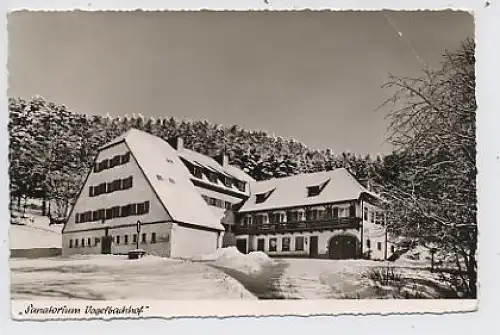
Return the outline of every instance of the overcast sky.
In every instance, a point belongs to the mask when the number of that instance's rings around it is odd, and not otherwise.
[[[141,12],[94,12],[40,13],[18,12],[10,15],[8,21],[9,47],[9,96],[29,97],[37,94],[79,113],[120,115],[138,113],[148,116],[171,116],[188,119],[204,119],[229,126],[236,124],[248,129],[262,129],[278,136],[297,139],[312,148],[330,148],[337,152],[346,150],[359,153],[386,153],[392,149],[388,144],[383,144],[386,128],[385,111],[374,112],[388,94],[381,89],[389,72],[397,75],[416,76],[426,64],[432,68],[438,66],[445,49],[455,50],[466,37],[474,37],[474,18],[466,13],[446,11],[442,12]]]

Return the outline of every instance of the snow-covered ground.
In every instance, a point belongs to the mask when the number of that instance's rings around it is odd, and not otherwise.
[[[22,220],[22,224],[11,224],[9,232],[9,245],[10,249],[20,249],[43,248],[61,248],[62,242],[61,232],[62,230],[62,225],[57,225],[49,226],[49,219],[46,217],[36,216],[32,215]]]
[[[357,298],[400,298],[408,294],[414,294],[418,291],[419,296],[423,298],[441,298],[445,287],[437,279],[437,275],[425,269],[415,267],[405,267],[389,262],[382,262],[363,260],[330,260],[308,259],[286,259],[287,266],[276,284],[284,298],[305,299],[334,299]],[[369,273],[375,270],[381,270],[385,271],[388,267],[394,271],[399,279],[385,286],[381,285],[370,278]]]
[[[101,300],[140,299],[188,300],[195,299],[256,299],[243,286],[234,279],[219,270],[204,264],[147,256],[138,260],[129,260],[124,256],[94,255],[92,256],[77,256],[69,258],[23,259],[11,259],[11,293],[12,299],[82,299]]]

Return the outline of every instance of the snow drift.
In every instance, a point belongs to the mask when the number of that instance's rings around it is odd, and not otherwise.
[[[193,258],[192,261],[203,261],[210,262],[214,265],[235,270],[248,274],[254,274],[259,272],[266,266],[274,265],[274,261],[268,257],[264,252],[252,252],[248,254],[243,254],[235,247],[219,248],[217,251],[211,254],[204,254]]]

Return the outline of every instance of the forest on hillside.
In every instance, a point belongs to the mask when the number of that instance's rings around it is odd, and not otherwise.
[[[9,166],[11,201],[20,205],[26,198],[53,199],[59,205],[52,209],[54,216],[61,215],[74,200],[83,181],[90,169],[99,147],[131,128],[140,129],[166,140],[179,136],[183,138],[185,147],[209,156],[214,156],[224,150],[229,157],[230,163],[237,166],[257,180],[264,180],[283,177],[301,173],[315,172],[345,167],[361,180],[372,178],[383,166],[383,158],[357,155],[348,152],[334,153],[330,150],[311,150],[297,140],[271,136],[263,131],[248,131],[236,125],[228,126],[213,124],[207,121],[181,121],[172,117],[146,118],[139,114],[130,116],[117,117],[77,114],[63,105],[47,101],[42,97],[36,96],[28,99],[16,98],[9,98],[9,133],[10,137]]]

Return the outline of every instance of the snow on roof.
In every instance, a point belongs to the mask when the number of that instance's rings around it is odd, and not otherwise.
[[[340,168],[332,171],[325,171],[316,173],[302,174],[288,177],[256,182],[251,184],[251,192],[250,197],[241,208],[238,212],[244,212],[284,208],[297,206],[321,204],[332,202],[339,202],[358,199],[364,193],[377,197],[365,188],[344,168]],[[321,192],[315,196],[308,196],[308,187],[321,185],[325,184]],[[260,203],[256,203],[256,195],[268,192],[268,191],[275,188],[266,200]]]
[[[134,157],[151,185],[173,220],[209,228],[220,230],[225,230],[220,223],[220,219],[216,217],[190,180],[190,173],[178,156],[175,149],[162,139],[142,131],[132,129],[127,132],[110,143],[116,143],[124,139]],[[158,174],[165,178],[160,179],[156,177]]]

